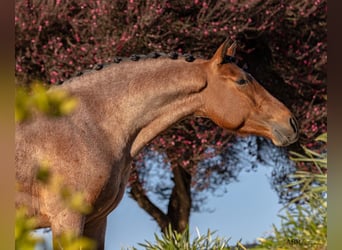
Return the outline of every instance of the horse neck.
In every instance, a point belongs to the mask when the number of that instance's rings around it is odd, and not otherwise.
[[[94,114],[97,118],[97,122],[101,127],[107,133],[109,140],[113,140],[112,147],[118,147],[118,138],[124,141],[119,145],[129,145],[130,156],[134,157],[140,150],[144,146],[158,134],[179,120],[194,113],[201,105],[201,98],[199,98],[199,92],[206,86],[206,77],[202,62],[198,61],[190,63],[181,60],[159,59],[153,59],[139,62],[129,62],[118,65],[114,65],[97,72],[93,74],[89,77],[87,86],[91,92],[91,97],[99,100]]]

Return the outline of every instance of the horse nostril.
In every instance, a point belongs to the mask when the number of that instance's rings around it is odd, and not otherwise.
[[[297,135],[298,132],[298,126],[297,122],[295,118],[291,117],[290,120],[290,124],[293,130]]]

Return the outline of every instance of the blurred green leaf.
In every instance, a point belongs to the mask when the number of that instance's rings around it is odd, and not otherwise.
[[[85,237],[81,237],[77,236],[72,232],[64,232],[63,234],[54,241],[54,247],[55,249],[74,250],[80,250],[78,249],[87,250],[94,250],[96,249],[96,245],[95,241]]]
[[[31,232],[35,227],[38,221],[34,218],[28,218],[27,215],[27,209],[23,207],[16,210],[15,236],[15,249],[20,250],[34,250],[36,245],[40,242],[44,241],[41,237],[33,236]]]
[[[48,163],[44,162],[45,163],[41,163],[38,169],[36,176],[37,180],[45,184],[47,184],[49,182],[51,175],[51,174]]]
[[[78,103],[76,98],[72,97],[66,92],[60,89],[53,89],[48,90],[41,82],[33,82],[30,91],[20,87],[16,90],[15,113],[15,122],[22,122],[30,118],[34,112],[38,112],[51,117],[57,117],[65,115],[68,115],[74,111]]]

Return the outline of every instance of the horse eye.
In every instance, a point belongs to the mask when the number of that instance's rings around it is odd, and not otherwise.
[[[244,79],[240,79],[236,82],[240,85],[242,85],[248,83],[248,81]]]

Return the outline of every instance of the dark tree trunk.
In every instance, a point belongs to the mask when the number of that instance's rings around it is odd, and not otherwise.
[[[170,220],[173,229],[179,232],[183,232],[187,227],[189,223],[190,212],[191,208],[191,175],[183,168],[179,166],[174,166],[172,171],[174,175],[173,180],[175,184],[172,191],[169,201],[168,209],[168,213],[167,215]]]
[[[173,230],[178,232],[182,232],[188,227],[191,208],[191,176],[185,169],[177,165],[172,168],[173,176],[172,180],[174,184],[169,200],[168,209],[166,214],[151,201],[146,194],[142,184],[139,179],[139,177],[131,184],[130,195],[139,205],[143,209],[156,221],[163,232],[167,229],[168,225],[171,224]]]

